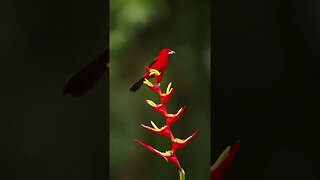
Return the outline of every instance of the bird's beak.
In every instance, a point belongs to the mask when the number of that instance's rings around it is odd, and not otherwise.
[[[169,55],[174,54],[175,54],[175,51],[171,51],[167,54],[171,54]]]

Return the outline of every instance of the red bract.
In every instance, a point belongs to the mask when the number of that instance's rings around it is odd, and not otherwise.
[[[150,100],[146,100],[146,101],[154,110],[162,115],[166,115],[167,113],[166,106],[165,108],[164,104],[156,104],[152,101]]]
[[[215,162],[211,168],[211,180],[221,180],[227,169],[230,165],[232,161],[237,153],[240,147],[240,142],[239,139],[231,150],[230,151],[230,146],[225,149],[219,157],[217,161]]]
[[[184,111],[186,106],[180,108],[176,114],[168,114],[165,104],[169,102],[173,94],[174,90],[171,86],[171,83],[168,85],[165,93],[163,93],[158,83],[153,84],[149,81],[146,78],[143,83],[147,85],[153,92],[157,93],[160,97],[161,103],[157,104],[150,100],[145,100],[147,104],[149,104],[154,110],[160,114],[165,117],[165,121],[166,125],[161,128],[157,127],[154,122],[151,121],[152,127],[147,126],[142,124],[141,125],[148,130],[153,132],[156,134],[170,139],[172,143],[172,149],[165,152],[161,152],[152,147],[137,140],[136,142],[150,151],[164,159],[168,162],[175,164],[178,170],[179,174],[181,180],[185,178],[185,173],[183,169],[180,164],[176,154],[177,151],[183,148],[194,138],[198,131],[198,130],[190,136],[188,138],[184,139],[175,138],[172,132],[170,127],[178,121]],[[150,76],[156,76],[156,77],[161,75],[157,70],[146,68]]]
[[[172,151],[175,152],[179,150],[188,144],[195,136],[198,132],[198,130],[186,139],[182,139],[184,140],[176,138],[172,141]]]
[[[136,141],[137,143],[144,147],[158,156],[164,159],[168,162],[175,164],[178,170],[181,171],[182,169],[182,168],[177,157],[176,158],[176,153],[175,153],[172,151],[161,152],[152,147],[137,140]]]
[[[161,100],[162,104],[166,104],[169,100],[170,101],[171,98],[173,94],[174,90],[175,89],[171,88],[171,84],[170,82],[167,88],[165,93],[159,93],[160,95]]]
[[[156,80],[158,86],[161,81],[162,81],[162,77],[163,77],[159,71],[155,69],[150,69],[149,67],[145,66],[145,67],[147,70],[146,74],[150,74],[147,76],[156,77]]]
[[[154,92],[158,94],[159,94],[161,90],[159,86],[158,85],[154,85],[149,81],[146,79],[144,79],[143,83],[147,85],[149,88],[150,89]]]
[[[184,107],[179,109],[179,111],[175,114],[168,114],[164,115],[166,116],[166,124],[170,126],[174,124],[178,119],[179,121],[179,119],[183,113],[186,107],[185,105]]]
[[[169,126],[165,126],[159,129],[151,120],[151,124],[152,124],[154,128],[152,128],[148,126],[141,124],[142,126],[148,130],[149,130],[157,134],[158,135],[166,137],[171,139],[173,138],[171,130]]]

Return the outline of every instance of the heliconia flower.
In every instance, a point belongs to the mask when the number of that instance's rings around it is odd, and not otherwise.
[[[157,85],[153,85],[150,81],[145,78],[146,79],[142,82],[145,84],[150,88],[148,89],[150,89],[154,92],[158,94],[161,94],[161,90],[159,86]]]
[[[182,170],[183,172],[183,170],[176,155],[176,154],[171,151],[166,151],[165,155],[166,154],[167,155],[168,153],[169,157],[168,155],[167,157],[167,161],[172,163],[176,165],[177,169],[180,171]]]
[[[179,119],[183,113],[186,107],[185,105],[184,107],[180,108],[178,112],[175,114],[165,114],[166,118],[166,124],[169,126],[173,125],[178,119],[179,121]]]
[[[142,126],[148,130],[149,130],[161,136],[168,137],[166,138],[174,139],[174,138],[171,131],[170,127],[166,125],[161,128],[158,128],[153,121],[150,121],[153,127],[154,128],[141,124],[141,126]]]
[[[172,97],[175,88],[171,88],[172,83],[170,82],[167,87],[165,92],[161,92],[160,83],[163,77],[161,73],[155,69],[151,69],[146,66],[147,72],[147,76],[151,76],[156,78],[156,84],[151,83],[148,79],[144,79],[143,83],[148,86],[149,89],[156,93],[160,96],[161,103],[157,104],[151,100],[145,99],[146,103],[151,106],[154,110],[165,117],[166,121],[166,125],[160,128],[157,127],[153,121],[150,120],[152,127],[150,127],[142,124],[140,125],[148,130],[153,132],[158,135],[169,138],[171,140],[172,144],[171,150],[165,152],[161,152],[148,145],[136,140],[136,142],[153,153],[169,162],[175,164],[178,169],[180,180],[185,180],[185,173],[179,162],[179,161],[176,155],[176,152],[187,145],[195,136],[197,134],[198,130],[192,134],[192,135],[185,139],[174,138],[170,126],[174,124],[181,116],[185,110],[186,106],[180,108],[176,114],[172,114],[168,113],[165,105],[169,102]]]
[[[168,162],[170,162],[174,164],[175,164],[179,171],[183,171],[183,170],[175,153],[171,151],[170,150],[165,152],[161,152],[152,147],[137,140],[136,141],[136,142],[150,151],[156,155],[164,159]]]
[[[173,94],[174,90],[175,89],[171,88],[171,83],[172,85],[171,81],[168,85],[165,93],[158,93],[160,94],[160,98],[162,103],[165,104],[169,101],[170,101],[171,98]]]
[[[232,161],[237,153],[240,147],[240,142],[239,139],[231,150],[231,148],[230,146],[225,149],[219,157],[217,161],[212,165],[210,169],[211,171],[211,180],[220,180],[225,173],[227,169],[230,165]]]
[[[172,142],[172,151],[175,152],[176,152],[187,145],[195,136],[198,132],[198,130],[186,139],[181,139],[175,138]]]
[[[145,66],[145,67],[149,73],[149,76],[153,75],[158,76],[161,74],[158,70],[154,69],[150,69],[149,67]]]
[[[167,115],[167,111],[165,106],[163,105],[165,104],[156,104],[152,101],[150,100],[146,100],[147,103],[156,111],[162,115]]]

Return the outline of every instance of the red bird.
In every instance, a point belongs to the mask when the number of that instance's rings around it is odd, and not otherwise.
[[[163,75],[168,65],[169,56],[176,53],[172,50],[168,48],[166,48],[162,50],[161,51],[156,59],[151,62],[151,64],[147,67],[150,69],[155,69],[160,72],[160,75],[156,77],[156,80],[157,84],[160,84],[161,80],[162,82]],[[134,92],[138,90],[140,88],[143,83],[144,79],[150,79],[155,77],[155,75],[153,74],[149,74],[151,73],[147,70],[146,72],[139,81],[138,81],[130,87],[130,91]]]

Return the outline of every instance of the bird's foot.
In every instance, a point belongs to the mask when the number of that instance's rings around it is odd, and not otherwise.
[[[156,90],[160,88],[160,83],[157,83],[154,85]]]

